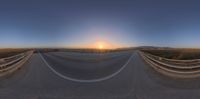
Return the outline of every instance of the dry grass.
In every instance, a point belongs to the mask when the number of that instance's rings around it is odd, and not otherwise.
[[[8,57],[14,55],[27,51],[29,49],[0,49],[0,58]]]
[[[102,50],[98,49],[69,49],[65,48],[61,49],[55,49],[51,48],[53,49],[48,48],[45,48],[41,49],[37,49],[41,52],[72,52],[87,53],[104,53],[113,52],[128,51],[133,49],[126,49],[128,48],[120,49],[100,49]]]
[[[141,51],[147,52],[151,54],[167,58],[172,59],[184,60],[195,59],[200,59],[200,49],[160,49],[150,50],[146,49]]]

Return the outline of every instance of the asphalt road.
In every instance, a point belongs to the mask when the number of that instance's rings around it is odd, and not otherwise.
[[[78,59],[73,54],[70,58],[63,54],[59,53],[44,53],[40,54],[38,53],[34,54],[31,58],[22,68],[11,75],[0,80],[0,99],[199,99],[200,95],[200,84],[198,79],[182,80],[169,78],[161,75],[152,70],[149,65],[145,63],[139,55],[137,51],[133,51],[135,52],[131,52],[116,54],[111,54],[109,58],[101,58],[98,60],[93,60],[93,58],[88,59],[88,62],[80,61],[81,55]],[[99,55],[95,56],[92,55],[92,57],[100,57]],[[88,74],[84,74],[85,72],[89,72]],[[78,64],[74,61],[79,61]],[[106,69],[107,66],[110,69]],[[72,70],[74,72],[68,72]],[[97,72],[92,72],[94,70]]]
[[[65,55],[57,53],[51,53],[43,54],[44,59],[45,59],[50,66],[51,67],[56,71],[60,73],[64,76],[72,79],[73,78],[80,82],[84,80],[88,81],[89,82],[95,82],[99,80],[100,81],[105,80],[103,79],[113,74],[116,74],[112,76],[114,76],[120,72],[125,66],[130,57],[131,57],[132,53],[128,52],[130,53],[125,53],[117,55],[118,56],[99,54],[101,55],[84,55],[80,56],[74,55]],[[84,59],[89,57],[93,57],[92,58],[85,60]],[[96,80],[96,81],[93,80],[97,79]],[[82,61],[83,60],[85,61]]]

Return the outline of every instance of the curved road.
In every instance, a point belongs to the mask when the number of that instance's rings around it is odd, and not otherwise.
[[[120,58],[120,63],[127,63],[125,67],[116,75],[109,79],[98,82],[84,83],[80,82],[76,82],[64,79],[56,74],[50,69],[42,58],[38,53],[34,54],[31,58],[20,70],[15,72],[16,73],[0,80],[0,99],[198,99],[200,96],[200,84],[198,79],[183,80],[179,80],[165,77],[155,72],[143,60],[139,55],[137,51],[132,52],[128,55],[133,55],[128,58]],[[57,62],[63,60],[57,57],[52,56],[54,60],[46,60],[50,65],[52,65],[51,61]],[[50,53],[49,55],[45,55],[45,57],[51,57]],[[59,70],[56,72],[60,72]]]
[[[74,56],[69,57],[71,56],[56,54],[54,52],[52,56],[52,53],[45,54],[41,56],[42,58],[45,62],[47,66],[59,76],[63,77],[62,78],[78,82],[99,82],[104,80],[109,79],[113,77],[122,71],[127,65],[131,58],[132,53],[129,53],[131,52],[116,56],[110,55],[97,55],[99,56],[94,55],[93,58],[85,60],[83,59],[85,58],[79,58],[81,57],[80,54],[78,58],[76,55],[76,59]],[[85,57],[91,57],[91,55],[82,55]]]

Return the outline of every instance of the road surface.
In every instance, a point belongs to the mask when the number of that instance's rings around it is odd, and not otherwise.
[[[87,63],[84,61],[76,60],[74,53],[71,58],[64,56],[68,55],[70,56],[68,52],[59,53],[55,52],[47,53],[36,53],[23,65],[21,69],[17,71],[13,74],[1,79],[0,84],[0,99],[199,99],[200,95],[200,84],[198,79],[182,80],[178,79],[174,79],[163,76],[151,69],[149,65],[145,63],[138,53],[138,51],[131,52],[121,53],[116,53],[107,58],[102,58],[99,60],[91,60],[95,58],[89,58]],[[77,56],[81,59],[81,55]],[[92,54],[91,57],[95,57]],[[91,72],[94,70],[96,72]],[[85,56],[89,57],[88,55]]]

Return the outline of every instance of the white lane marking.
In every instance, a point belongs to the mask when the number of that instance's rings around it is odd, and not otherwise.
[[[121,72],[128,64],[131,60],[134,54],[132,54],[128,60],[119,70],[112,74],[108,76],[101,78],[89,80],[82,80],[78,79],[65,76],[58,72],[49,65],[49,64],[44,58],[41,54],[42,53],[38,52],[40,56],[49,69],[52,70],[55,74],[64,79],[69,80],[74,82],[89,83],[95,82],[99,82],[113,78],[115,76]]]

